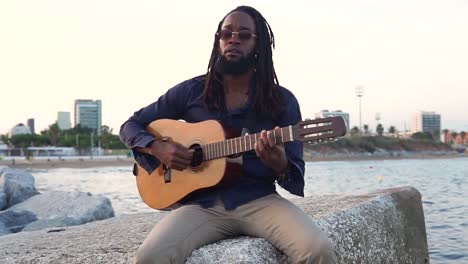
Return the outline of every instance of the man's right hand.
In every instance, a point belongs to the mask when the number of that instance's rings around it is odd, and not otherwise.
[[[179,144],[170,142],[166,142],[158,140],[155,140],[151,145],[149,149],[150,154],[157,158],[160,161],[168,167],[177,170],[181,171],[187,168],[190,164],[193,156],[194,150],[189,149]]]

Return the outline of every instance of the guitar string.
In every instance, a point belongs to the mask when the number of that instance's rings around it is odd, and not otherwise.
[[[205,152],[204,160],[209,160],[232,155],[240,153],[247,151],[247,140],[249,140],[249,150],[252,150],[260,137],[261,133],[254,133],[256,134],[246,135],[242,137],[227,139],[224,141],[213,142],[202,145],[202,151]],[[292,131],[292,126],[280,128],[281,134],[281,142],[285,142],[285,136],[290,138],[291,142],[293,138]],[[279,143],[275,130],[273,130],[275,144]],[[254,141],[254,146],[252,146],[252,138]],[[243,147],[242,144],[242,138],[244,138]]]

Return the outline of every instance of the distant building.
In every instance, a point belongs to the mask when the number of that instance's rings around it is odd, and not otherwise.
[[[452,130],[446,130],[448,131],[443,131],[443,133],[441,135],[441,141],[445,143],[451,144],[462,145],[468,145],[468,132],[464,131],[459,131],[459,132]]]
[[[31,133],[34,134],[35,134],[35,119],[33,118],[29,118],[27,121],[27,125],[29,128]]]
[[[344,112],[341,110],[337,110],[331,111],[327,110],[323,110],[318,113],[315,114],[315,118],[323,118],[328,117],[341,116],[345,121],[347,128],[349,128],[349,113]]]
[[[414,133],[418,132],[427,133],[431,133],[434,137],[434,139],[438,139],[440,138],[441,128],[441,118],[440,114],[437,113],[432,111],[421,111],[417,113],[416,113],[413,118],[412,131]]]
[[[35,157],[46,156],[75,156],[78,154],[75,148],[71,147],[58,147],[49,146],[45,147],[27,147],[28,151],[30,151],[31,155]]]
[[[21,123],[17,125],[10,129],[9,133],[9,137],[16,136],[14,135],[27,134],[31,134],[31,130],[26,126],[23,124]]]
[[[400,138],[407,138],[405,139],[411,138],[411,137],[413,134],[413,132],[411,131],[397,131],[396,134],[397,137]]]
[[[65,112],[59,111],[57,115],[57,123],[60,129],[63,130],[69,129],[71,128],[70,113],[71,112]]]
[[[100,99],[95,101],[91,100],[87,100],[77,99],[75,102],[75,112],[74,118],[75,126],[79,124],[83,127],[87,127],[92,129],[97,135],[101,135],[102,117],[102,104]]]

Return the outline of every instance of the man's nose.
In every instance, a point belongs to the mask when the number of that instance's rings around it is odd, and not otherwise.
[[[237,32],[232,32],[231,35],[231,39],[230,37],[229,42],[230,44],[235,43],[240,43],[239,33]]]

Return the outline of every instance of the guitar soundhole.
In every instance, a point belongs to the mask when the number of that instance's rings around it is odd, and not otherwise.
[[[190,145],[189,149],[193,149],[194,151],[193,157],[190,165],[192,166],[190,167],[196,167],[200,166],[203,161],[203,151],[199,144],[195,144],[191,146]]]

